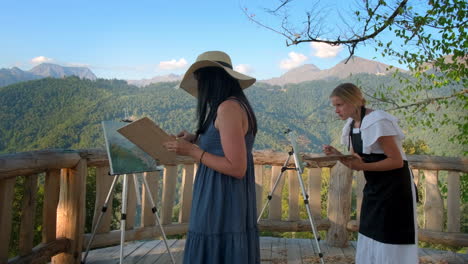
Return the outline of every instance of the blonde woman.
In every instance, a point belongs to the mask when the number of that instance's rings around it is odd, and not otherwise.
[[[366,183],[363,193],[356,257],[356,264],[387,263],[403,264],[418,263],[417,231],[415,210],[416,206],[416,192],[411,173],[402,146],[404,135],[399,127],[397,118],[381,110],[375,110],[365,107],[365,100],[360,89],[352,83],[343,83],[336,87],[330,95],[330,99],[336,113],[341,120],[347,120],[343,128],[341,142],[358,158],[350,160],[342,160],[343,164],[352,169],[364,172]],[[336,148],[325,144],[322,149],[326,155],[341,154]]]

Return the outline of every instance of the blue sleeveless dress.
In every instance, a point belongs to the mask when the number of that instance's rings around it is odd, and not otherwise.
[[[196,176],[194,186],[191,212],[189,226],[184,253],[184,264],[243,264],[260,263],[259,238],[256,220],[256,201],[254,167],[252,151],[255,136],[249,131],[245,137],[247,153],[247,170],[244,179],[239,179],[225,175],[205,166],[204,164],[200,164]],[[214,126],[214,121],[205,132],[200,135],[199,144],[200,148],[212,154],[224,156],[219,132]]]

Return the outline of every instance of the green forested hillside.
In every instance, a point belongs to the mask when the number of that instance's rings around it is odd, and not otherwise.
[[[192,130],[195,126],[194,117],[195,99],[183,91],[175,88],[176,83],[158,83],[141,88],[129,85],[125,81],[99,79],[94,81],[72,77],[61,79],[48,78],[20,83],[0,88],[0,153],[6,153],[51,148],[96,148],[103,147],[104,143],[100,121],[105,120],[118,120],[124,118],[125,108],[136,118],[148,116],[170,133],[176,133],[183,129]],[[346,80],[320,80],[288,85],[281,87],[259,83],[245,91],[256,112],[259,125],[259,133],[256,140],[255,148],[281,150],[288,144],[282,132],[287,128],[297,131],[302,149],[307,152],[319,152],[321,144],[330,143],[337,145],[343,122],[334,118],[334,109],[329,105],[328,97],[332,89],[341,82],[350,81],[357,83],[366,89],[378,88],[383,84],[395,82],[391,77],[362,74],[354,76]],[[448,142],[448,138],[454,133],[455,129],[450,127],[442,128],[437,133],[419,128],[410,128],[402,122],[402,125],[409,139],[425,141],[433,155],[458,156],[462,153],[463,146]]]

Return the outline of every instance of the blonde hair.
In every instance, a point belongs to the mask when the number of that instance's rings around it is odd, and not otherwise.
[[[357,108],[362,107],[360,106],[365,106],[366,101],[360,89],[355,85],[351,83],[344,83],[339,85],[332,91],[332,92],[330,96],[331,97],[335,96],[340,98],[344,101],[353,105]]]

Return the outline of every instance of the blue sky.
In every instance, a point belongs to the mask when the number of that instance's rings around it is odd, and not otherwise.
[[[208,50],[223,50],[230,55],[236,68],[259,79],[277,77],[294,67],[307,63],[314,64],[322,69],[330,68],[347,57],[346,48],[323,46],[312,46],[308,43],[287,47],[284,37],[257,25],[249,20],[240,7],[248,5],[250,13],[261,14],[259,6],[272,1],[260,0],[212,0],[182,1],[174,0],[132,1],[44,0],[27,1],[23,0],[1,0],[0,26],[0,68],[18,67],[26,71],[42,62],[50,62],[65,66],[87,66],[100,78],[137,79],[150,78],[171,73],[182,74],[195,60],[198,54]],[[356,55],[401,67],[393,61],[377,57],[373,47],[360,47]],[[346,0],[334,1],[330,8],[339,7],[346,10]],[[291,15],[303,15],[303,10],[299,8]]]

